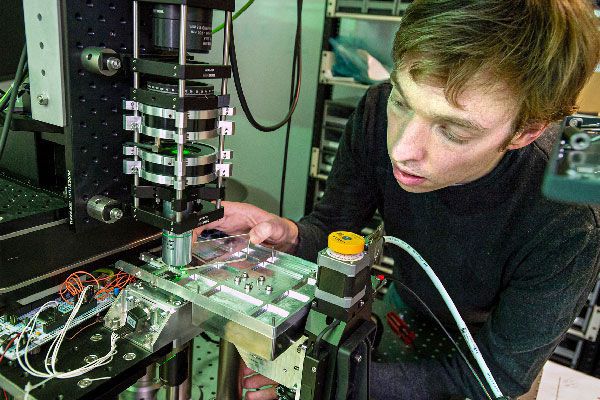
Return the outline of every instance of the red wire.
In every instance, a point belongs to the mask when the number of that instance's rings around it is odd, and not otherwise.
[[[19,333],[9,341],[3,353],[0,357],[0,363],[2,362],[5,356],[5,355],[12,345],[12,344],[20,335],[20,333]]]
[[[8,400],[8,397],[6,391],[3,389],[4,396],[5,400]]]

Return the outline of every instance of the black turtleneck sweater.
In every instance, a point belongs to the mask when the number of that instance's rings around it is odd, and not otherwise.
[[[360,231],[378,209],[384,221],[386,233],[408,242],[425,258],[439,277],[472,331],[484,358],[505,396],[516,396],[525,393],[579,312],[598,274],[600,245],[599,208],[554,203],[542,197],[540,187],[555,133],[546,132],[535,142],[521,149],[508,152],[492,172],[476,181],[427,193],[415,194],[404,191],[395,180],[386,146],[386,106],[391,86],[384,83],[369,90],[350,119],[340,145],[324,196],[313,212],[299,222],[300,242],[297,255],[314,260],[318,251],[326,246],[327,234],[337,230]],[[484,396],[464,362],[458,356],[445,359],[391,364],[373,364],[371,394],[375,399],[445,399],[456,395],[478,399]],[[410,256],[397,248],[389,248],[395,263],[395,275],[424,299],[448,327],[454,324],[446,306],[426,275]],[[417,310],[418,306],[403,298],[405,302]]]

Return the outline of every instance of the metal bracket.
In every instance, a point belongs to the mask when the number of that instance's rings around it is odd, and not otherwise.
[[[223,160],[231,160],[233,157],[233,150],[232,150],[226,149],[228,150],[224,150],[221,152],[221,156],[220,159]]]
[[[138,148],[134,145],[127,144],[129,145],[123,145],[123,155],[130,156],[134,156],[138,155]]]
[[[126,160],[123,160],[123,173],[129,175],[136,175],[138,174],[140,169],[141,169],[141,161],[136,161],[128,159],[124,159]]]
[[[232,116],[236,115],[236,109],[233,107],[225,107],[219,109],[219,115],[224,116]]]
[[[123,109],[126,110],[134,111],[138,111],[138,102],[131,100],[123,100]]]
[[[124,120],[123,129],[129,131],[133,131],[139,128],[141,125],[142,119],[141,121],[141,116],[124,116]]]
[[[219,121],[218,124],[219,134],[225,136],[229,136],[234,135],[235,131],[235,125],[233,121]]]
[[[216,164],[216,172],[218,176],[229,177],[232,175],[232,169],[233,165],[231,164],[221,163],[223,164]]]

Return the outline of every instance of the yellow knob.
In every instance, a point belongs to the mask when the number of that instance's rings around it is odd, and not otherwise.
[[[361,236],[351,232],[341,231],[330,233],[328,240],[328,247],[333,251],[340,254],[346,255],[350,255],[359,254],[364,251],[365,245],[365,239]]]

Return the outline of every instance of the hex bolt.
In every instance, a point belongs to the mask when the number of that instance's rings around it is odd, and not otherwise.
[[[258,284],[260,285],[264,285],[265,281],[265,277],[263,276],[259,276],[258,279]]]
[[[89,387],[92,383],[92,380],[88,378],[84,378],[77,382],[78,387],[83,388],[81,389]]]
[[[91,341],[96,342],[101,341],[103,337],[101,334],[98,333],[93,335],[90,338]]]
[[[38,104],[41,105],[45,106],[48,105],[49,101],[48,97],[44,94],[39,94],[37,97]]]
[[[121,209],[117,208],[113,208],[110,212],[109,215],[112,221],[113,220],[118,220],[122,218],[123,216],[123,212]]]
[[[98,358],[98,356],[94,354],[90,354],[92,355],[89,355],[84,358],[84,362],[87,364],[89,364],[97,360]]]

